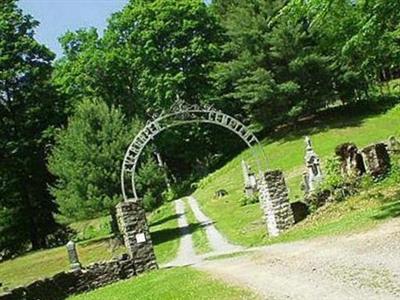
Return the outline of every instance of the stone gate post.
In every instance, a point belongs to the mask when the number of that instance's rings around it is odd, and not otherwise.
[[[294,223],[294,218],[288,196],[288,191],[282,171],[278,170],[268,171],[261,175],[259,186],[259,191],[260,203],[264,212],[267,228],[270,236],[278,236],[283,231],[291,227]]]
[[[116,206],[116,210],[119,228],[124,238],[124,242],[129,255],[134,262],[136,273],[141,273],[145,271],[158,268],[149,229],[146,218],[145,212],[141,205],[140,201],[130,201],[123,201]]]

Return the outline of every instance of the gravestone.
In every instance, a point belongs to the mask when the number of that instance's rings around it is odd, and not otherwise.
[[[352,143],[345,143],[336,147],[335,151],[336,155],[340,157],[341,163],[341,171],[343,176],[359,176],[365,173],[366,171],[365,167],[364,160],[356,145]]]
[[[243,159],[242,161],[242,170],[244,179],[245,191],[246,196],[250,197],[250,196],[254,195],[257,191],[257,182],[256,177],[254,173],[251,169],[250,166],[249,167]]]
[[[270,236],[278,236],[283,231],[291,227],[294,223],[294,217],[291,208],[288,196],[288,191],[282,171],[278,170],[273,171],[268,171],[263,174],[262,175],[259,182],[259,190],[260,204],[264,212],[267,228]]]
[[[117,217],[120,230],[123,235],[126,248],[130,257],[133,261],[136,273],[141,273],[145,271],[158,268],[151,238],[146,218],[145,212],[141,205],[140,201],[134,201],[130,200],[128,201],[123,201],[116,206]]]
[[[388,145],[387,149],[390,155],[396,155],[400,154],[400,142],[396,137],[392,136],[388,138]]]
[[[304,188],[306,193],[313,192],[316,188],[319,183],[323,180],[323,176],[320,164],[320,160],[318,156],[313,149],[310,137],[305,137],[306,149],[306,153],[304,158],[307,170],[303,174]]]
[[[361,152],[364,162],[367,173],[374,177],[378,177],[385,174],[389,171],[390,167],[390,159],[385,143],[378,143],[366,147],[361,150]]]
[[[66,246],[68,254],[68,256],[70,264],[72,270],[80,270],[81,268],[81,264],[78,257],[78,253],[77,252],[75,243],[73,241],[69,241]]]

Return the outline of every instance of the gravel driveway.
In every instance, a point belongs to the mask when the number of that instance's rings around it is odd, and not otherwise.
[[[274,245],[262,248],[253,253],[232,258],[209,261],[204,261],[196,265],[200,269],[205,270],[224,280],[249,287],[256,291],[265,299],[400,299],[400,217],[383,224],[367,232],[334,237],[321,238],[305,241]]]

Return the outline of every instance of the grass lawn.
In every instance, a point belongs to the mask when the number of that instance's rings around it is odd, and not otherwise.
[[[304,165],[303,157],[305,151],[304,136],[309,135],[312,139],[315,150],[322,160],[334,154],[335,147],[342,143],[351,141],[362,147],[370,143],[386,139],[390,136],[400,134],[400,105],[384,113],[356,116],[344,113],[328,117],[322,122],[284,134],[275,138],[262,141],[263,149],[267,156],[267,164],[270,169],[280,168],[284,171],[290,191],[290,195],[293,201],[301,195],[299,186]],[[242,159],[255,165],[251,150],[246,150],[223,167],[199,182],[198,187],[194,195],[199,201],[205,213],[216,222],[217,228],[223,232],[231,242],[247,246],[264,245],[268,239],[259,204],[240,206],[240,200],[243,195],[243,183],[241,165]],[[213,197],[215,191],[222,188],[228,191],[229,195],[218,199]]]
[[[185,209],[187,220],[189,225],[190,231],[192,234],[192,238],[196,253],[199,254],[203,254],[211,251],[212,250],[207,237],[206,233],[205,228],[200,225],[195,217],[195,216],[186,200],[185,203]]]
[[[136,299],[147,300],[176,300],[174,299],[190,300],[194,299],[198,300],[202,299],[206,300],[211,299],[219,300],[250,299],[261,299],[247,290],[229,285],[214,279],[208,274],[186,267],[184,268],[165,269],[151,272],[132,279],[114,284],[89,293],[71,297],[67,300],[94,300],[98,299],[117,300],[131,300]]]
[[[0,282],[2,282],[4,287],[12,288],[19,285],[27,284],[39,278],[46,278],[64,270],[69,270],[69,263],[65,246],[51,249],[28,253],[25,255],[0,263]],[[96,219],[74,223],[70,226],[77,232],[80,239],[89,238],[93,239],[77,243],[79,257],[83,265],[87,265],[99,261],[108,260],[125,252],[123,245],[113,249],[108,238],[103,238],[110,235],[108,227],[108,216]],[[149,216],[150,227],[155,245],[155,251],[158,261],[161,263],[171,260],[175,257],[179,243],[179,232],[177,225],[176,217],[172,203],[168,203]]]
[[[400,216],[400,186],[395,185],[391,182],[384,182],[360,194],[349,198],[345,201],[328,205],[322,208],[305,220],[299,223],[283,234],[275,238],[267,239],[267,244],[300,240],[327,235],[335,235],[350,232],[364,231],[387,219],[398,217]]]
[[[180,231],[178,227],[177,218],[178,217],[175,212],[174,203],[172,202],[168,202],[159,208],[155,211],[149,216],[150,230],[154,247],[154,249],[157,259],[158,263],[165,263],[175,258],[178,250],[179,244]]]
[[[2,282],[4,287],[12,288],[16,286],[29,283],[39,278],[45,278],[67,269],[69,269],[69,264],[67,255],[67,251],[65,247],[59,247],[51,249],[28,253],[15,259],[6,261],[0,264],[0,282]],[[87,265],[94,262],[111,259],[114,256],[120,255],[125,251],[125,247],[119,247],[113,250],[112,251],[108,240],[103,240],[86,243],[78,243],[77,248],[82,265]]]
[[[91,240],[89,239],[111,237],[111,228],[110,223],[111,219],[108,215],[104,217],[101,217],[94,219],[76,222],[70,224],[71,229],[77,232],[76,240],[80,241]]]

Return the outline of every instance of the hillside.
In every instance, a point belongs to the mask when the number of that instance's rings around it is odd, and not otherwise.
[[[285,133],[281,137],[277,133],[275,138],[266,139],[261,142],[267,157],[267,164],[270,169],[283,169],[289,188],[290,199],[294,200],[301,197],[300,185],[304,164],[303,160],[305,148],[303,139],[306,135],[310,136],[315,150],[320,157],[323,165],[326,158],[334,154],[334,148],[338,145],[345,142],[352,142],[362,147],[374,142],[387,139],[391,135],[400,135],[400,105],[382,113],[361,113],[357,116],[353,113],[339,110],[334,114],[325,116],[321,119],[317,119],[313,124]],[[258,203],[241,207],[240,200],[243,196],[243,183],[241,165],[242,160],[255,163],[251,150],[246,150],[220,169],[200,181],[194,194],[201,204],[204,211],[216,222],[216,226],[234,243],[250,246],[265,244],[267,240],[265,226],[262,220],[262,214]],[[227,189],[228,195],[220,199],[214,198],[214,193],[219,189]]]

